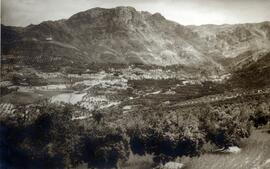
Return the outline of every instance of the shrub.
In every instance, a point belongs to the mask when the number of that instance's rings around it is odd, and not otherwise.
[[[270,109],[269,105],[266,104],[266,103],[263,103],[259,104],[256,108],[255,112],[250,118],[250,120],[255,124],[253,125],[257,128],[260,126],[266,125],[270,120]]]
[[[3,162],[7,168],[53,168],[65,168],[71,164],[71,160],[70,155],[73,150],[74,152],[74,144],[76,144],[78,140],[77,134],[79,129],[76,124],[71,121],[71,107],[61,107],[50,106],[42,108],[42,115],[37,118],[32,124],[15,124],[7,122],[5,123],[1,123],[1,130],[6,132],[1,132],[4,139],[1,146],[8,151],[1,152],[1,163]]]
[[[119,160],[126,161],[129,156],[129,152],[128,139],[123,130],[119,128],[115,128],[106,126],[99,127],[99,126],[86,131],[78,147],[77,146],[78,152],[82,152],[79,154],[77,154],[78,158],[87,163],[88,163],[88,165],[92,167],[103,168],[111,168],[116,167]]]
[[[244,112],[243,114],[240,109],[236,108],[228,107],[229,108],[219,107],[217,108],[210,108],[202,110],[201,115],[200,121],[201,125],[201,129],[207,133],[206,137],[208,142],[209,141],[215,144],[220,147],[227,147],[235,145],[238,145],[240,140],[243,138],[245,138],[249,137],[250,133],[251,125],[249,122],[249,116],[246,116]]]
[[[204,141],[205,134],[199,131],[199,122],[195,117],[190,119],[184,118],[185,123],[181,125],[175,124],[167,120],[163,121],[158,124],[144,123],[149,125],[143,126],[138,126],[134,127],[130,134],[130,141],[131,149],[133,153],[143,155],[147,153],[155,155],[154,160],[155,162],[164,163],[177,157],[185,155],[188,156],[195,156],[200,154]]]

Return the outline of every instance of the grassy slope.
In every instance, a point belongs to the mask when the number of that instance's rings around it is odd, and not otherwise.
[[[270,134],[266,133],[265,130],[256,130],[252,133],[251,137],[246,140],[243,144],[243,148],[241,152],[237,154],[205,154],[197,158],[187,159],[182,159],[187,162],[187,168],[194,169],[236,169],[234,168],[241,169],[266,169],[270,167]],[[268,159],[268,163],[266,162]]]

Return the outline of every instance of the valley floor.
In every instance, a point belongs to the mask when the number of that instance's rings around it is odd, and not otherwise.
[[[103,127],[102,125],[112,128],[116,126],[128,130],[130,126],[139,126],[143,131],[147,126],[151,129],[156,129],[152,126],[160,127],[161,132],[165,132],[168,136],[174,138],[181,128],[181,134],[197,144],[199,139],[206,137],[208,131],[202,130],[200,124],[203,118],[208,119],[208,114],[200,114],[198,113],[209,111],[213,117],[209,118],[210,126],[203,126],[210,129],[214,128],[213,133],[219,130],[223,131],[231,123],[243,122],[243,126],[250,118],[245,116],[252,116],[258,112],[269,113],[270,107],[270,88],[268,87],[257,89],[232,89],[225,85],[224,80],[220,77],[209,79],[188,78],[172,76],[167,71],[155,70],[150,71],[125,69],[125,70],[109,72],[102,71],[94,73],[76,74],[49,73],[35,72],[35,79],[40,81],[46,79],[46,83],[37,84],[33,85],[21,83],[15,84],[11,81],[1,81],[1,91],[5,93],[1,95],[0,108],[0,120],[3,121],[11,119],[15,117],[19,117],[25,121],[35,121],[41,110],[40,105],[44,103],[51,105],[72,105],[72,121],[78,122],[82,126],[87,129],[95,127]],[[191,169],[266,169],[270,167],[270,142],[269,125],[268,128],[254,130],[249,138],[244,139],[239,146],[243,150],[238,153],[221,154],[217,153],[205,153],[198,157],[177,157],[176,161],[184,164],[184,168]],[[144,169],[158,165],[153,163],[152,157],[134,155],[122,168]],[[103,119],[97,122],[96,113],[101,113]],[[242,126],[238,126],[242,132],[246,135],[244,126],[242,131]],[[229,133],[236,136],[238,131],[235,133]],[[167,131],[167,129],[174,131]]]

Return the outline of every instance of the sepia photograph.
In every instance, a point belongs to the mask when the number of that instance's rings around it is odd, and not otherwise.
[[[0,169],[270,169],[270,0],[1,0],[1,45],[0,78]]]

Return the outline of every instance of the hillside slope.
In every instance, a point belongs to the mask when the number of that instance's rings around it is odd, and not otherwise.
[[[250,24],[250,23],[246,24],[226,25],[213,25],[191,26],[187,26],[199,35],[199,37],[205,41],[207,45],[208,53],[214,55],[221,57],[229,58],[233,58],[238,56],[248,51],[254,51],[266,49],[270,49],[270,22],[266,21],[266,22]]]
[[[245,63],[241,68],[241,69],[236,70],[229,81],[229,83],[238,87],[251,88],[259,88],[263,87],[268,86],[270,85],[270,51],[269,53],[262,55],[256,60],[250,61]]]
[[[56,66],[71,65],[78,65],[92,63],[115,63],[132,64],[137,63],[151,65],[158,65],[162,66],[171,65],[182,65],[192,67],[201,67],[207,69],[212,68],[223,70],[228,57],[233,58],[249,51],[255,51],[269,49],[270,35],[270,22],[254,24],[230,25],[220,25],[184,26],[174,22],[167,20],[159,13],[151,14],[147,12],[140,12],[131,7],[117,7],[111,9],[95,8],[75,14],[68,19],[56,21],[47,21],[37,25],[30,25],[24,28],[19,28],[9,27],[2,25],[2,54],[12,54],[19,57],[20,62],[33,66],[42,66],[52,64]]]

